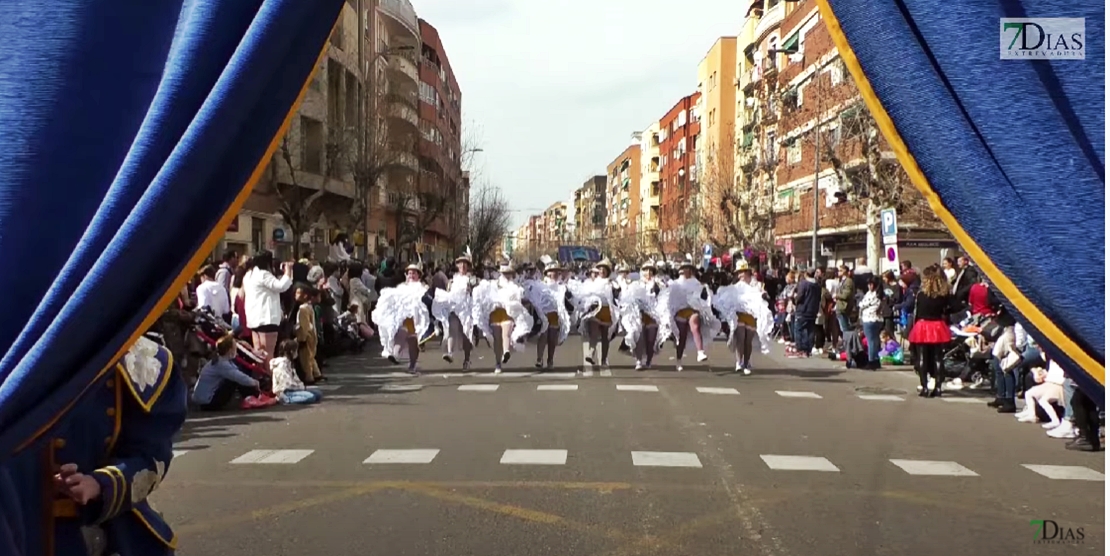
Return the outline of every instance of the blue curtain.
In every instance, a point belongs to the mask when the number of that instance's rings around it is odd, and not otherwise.
[[[1010,308],[1088,394],[1103,402],[1105,373],[1104,90],[1104,3],[1067,0],[819,0],[823,18],[872,113],[918,187],[966,250],[1005,297]],[[1086,60],[1000,60],[1000,17],[1085,17]]]
[[[4,41],[0,64],[0,267],[0,291],[6,292],[4,317],[0,323],[0,459],[43,432],[126,345],[158,316],[198,263],[237,211],[310,76],[342,5],[342,0],[79,0],[49,3],[27,0],[0,1],[0,36]]]

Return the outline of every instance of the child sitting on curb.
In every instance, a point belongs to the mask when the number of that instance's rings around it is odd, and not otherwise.
[[[297,375],[294,364],[298,357],[298,341],[290,339],[281,342],[277,350],[279,356],[270,360],[270,368],[272,375],[273,393],[282,404],[311,404],[319,402],[323,396],[319,390],[307,388]]]

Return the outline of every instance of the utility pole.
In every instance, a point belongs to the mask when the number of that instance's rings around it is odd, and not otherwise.
[[[814,128],[815,138],[815,151],[814,155],[815,161],[814,165],[815,171],[813,185],[814,192],[813,209],[813,226],[811,248],[811,257],[812,269],[818,268],[819,245],[818,234],[820,222],[819,219],[819,175],[821,166],[820,161],[821,136],[820,129],[820,124],[821,114],[818,114],[816,123]]]

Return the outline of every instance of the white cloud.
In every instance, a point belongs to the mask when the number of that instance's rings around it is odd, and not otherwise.
[[[418,14],[437,28],[463,93],[464,126],[474,122],[480,130],[482,171],[491,182],[503,188],[516,210],[516,223],[556,201],[565,200],[591,175],[604,173],[605,165],[618,155],[630,142],[630,134],[662,116],[679,98],[696,90],[696,66],[718,36],[735,34],[741,27],[744,2],[733,0],[565,0],[554,2],[530,0],[413,0]]]

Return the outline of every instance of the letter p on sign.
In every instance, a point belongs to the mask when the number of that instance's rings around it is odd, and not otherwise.
[[[895,209],[885,209],[881,211],[881,235],[885,237],[897,236],[897,226],[896,213]]]

